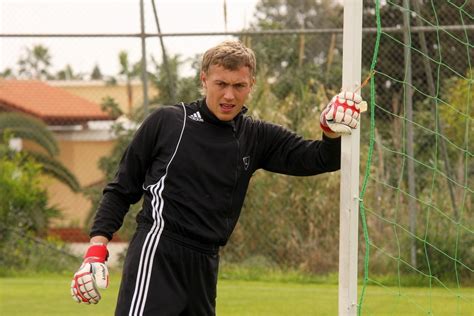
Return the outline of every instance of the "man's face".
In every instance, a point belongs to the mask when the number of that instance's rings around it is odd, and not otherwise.
[[[211,65],[209,68],[208,73],[201,72],[201,81],[206,94],[206,101],[209,109],[220,121],[229,121],[235,118],[235,116],[239,114],[251,90],[254,83],[254,80],[251,75],[248,67],[244,66],[236,70],[229,70],[217,65]]]

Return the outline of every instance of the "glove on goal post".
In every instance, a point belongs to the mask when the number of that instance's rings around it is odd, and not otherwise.
[[[321,114],[320,119],[320,125],[323,130],[327,132],[346,134],[351,134],[352,129],[356,129],[359,123],[360,112],[364,112],[367,108],[367,103],[363,101],[360,95],[354,92],[342,92],[333,97]]]

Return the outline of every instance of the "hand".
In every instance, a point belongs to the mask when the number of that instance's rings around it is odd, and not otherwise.
[[[97,244],[93,243],[88,249],[84,257],[84,260],[78,271],[74,275],[74,277],[71,283],[71,293],[73,300],[79,303],[93,304],[97,304],[101,298],[98,288],[105,289],[108,287],[109,275],[107,267],[105,264],[108,256],[107,248],[105,244]]]
[[[334,96],[322,113],[320,117],[320,127],[326,132],[330,133],[351,134],[352,130],[353,129],[357,128],[359,122],[360,110],[360,106],[362,99],[359,94],[352,92],[342,92],[335,96]]]

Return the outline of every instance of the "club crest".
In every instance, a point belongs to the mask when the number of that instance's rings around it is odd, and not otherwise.
[[[248,170],[248,169],[250,162],[250,156],[245,156],[244,158],[243,156],[244,169],[247,170]]]

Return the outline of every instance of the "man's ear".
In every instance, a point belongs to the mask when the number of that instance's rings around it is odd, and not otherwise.
[[[202,85],[202,86],[205,90],[207,84],[206,81],[207,80],[206,73],[203,71],[202,70],[200,74],[200,78]]]

